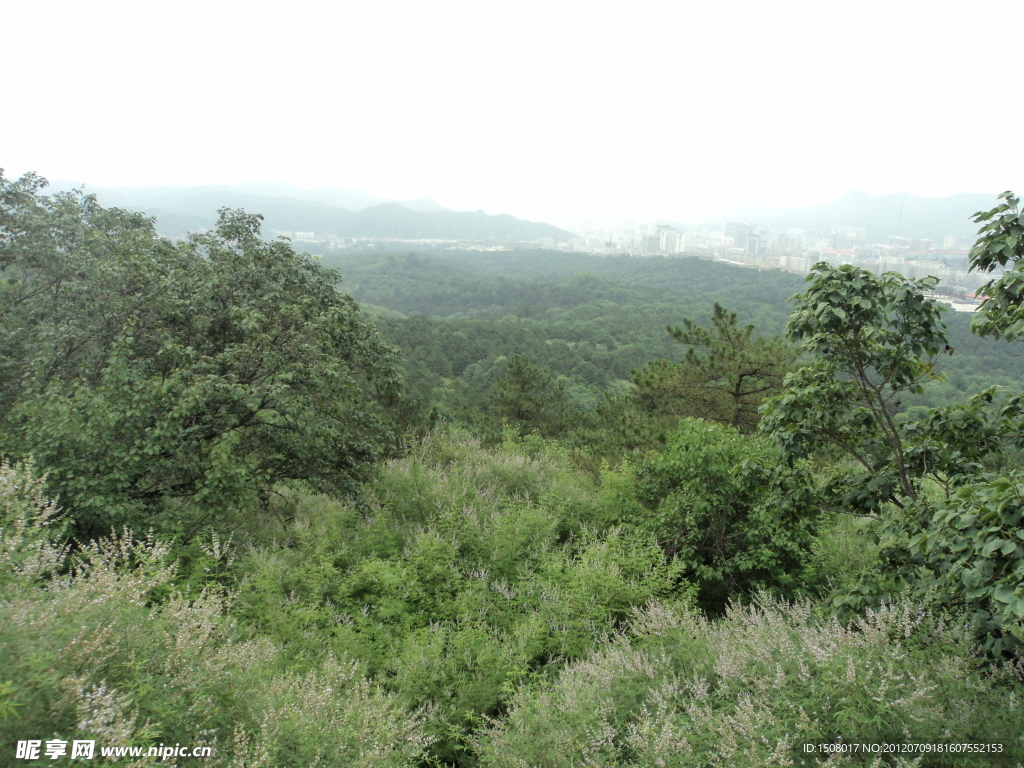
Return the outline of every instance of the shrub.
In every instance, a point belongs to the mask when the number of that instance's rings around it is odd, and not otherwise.
[[[280,652],[266,640],[239,642],[226,612],[231,604],[225,596],[207,592],[192,600],[174,593],[164,602],[154,603],[154,592],[165,589],[175,572],[163,544],[135,539],[130,532],[88,544],[72,555],[47,534],[55,518],[55,506],[42,495],[43,479],[31,477],[26,467],[0,466],[3,531],[0,541],[0,582],[5,586],[0,606],[0,657],[3,661],[0,694],[0,738],[6,749],[20,739],[96,739],[99,746],[154,746],[160,743],[212,747],[213,756],[203,766],[308,766],[312,764],[410,767],[431,741],[422,731],[422,718],[366,680],[358,663],[321,654],[306,672],[280,672]]]
[[[995,657],[1020,654],[1024,636],[1024,474],[1018,471],[1001,476],[985,475],[957,489],[948,500],[929,507],[930,517],[924,520],[919,531],[910,542],[910,547],[929,570],[933,578],[920,580],[915,586],[919,590],[937,590],[944,604],[968,612],[975,632],[985,651]]]
[[[243,564],[250,572],[239,592],[237,615],[257,633],[269,633],[299,659],[323,644],[357,658],[409,706],[431,706],[430,733],[438,738],[433,757],[461,765],[473,764],[463,741],[484,715],[499,715],[519,682],[550,674],[567,660],[582,658],[630,618],[632,610],[655,598],[688,593],[676,563],[667,560],[648,532],[602,529],[593,522],[596,494],[593,485],[540,439],[522,445],[509,440],[497,450],[486,450],[459,431],[435,433],[403,459],[387,463],[369,492],[370,502],[363,515],[351,507],[314,498],[303,499],[297,519],[279,546],[257,548]]]
[[[713,612],[720,612],[731,595],[747,593],[762,586],[793,590],[799,582],[798,576],[813,539],[821,510],[807,500],[809,485],[801,468],[783,468],[777,449],[760,438],[741,435],[736,429],[695,419],[683,419],[662,452],[652,454],[635,469],[635,499],[641,506],[633,510],[634,519],[623,521],[654,534],[670,556],[678,557],[689,577],[699,585],[702,605]]]
[[[1013,669],[999,666],[980,674],[968,629],[946,623],[908,602],[887,606],[845,626],[832,619],[821,618],[811,602],[784,603],[762,596],[753,606],[732,605],[724,618],[713,622],[684,607],[651,606],[639,612],[632,628],[634,639],[621,634],[585,660],[570,665],[551,683],[520,689],[505,720],[496,720],[473,742],[487,768],[557,768],[573,766],[626,766],[647,767],[720,766],[731,768],[794,764],[839,764],[826,758],[808,759],[799,747],[804,742],[898,742],[1002,741],[1011,760],[1024,758],[1024,705]]]

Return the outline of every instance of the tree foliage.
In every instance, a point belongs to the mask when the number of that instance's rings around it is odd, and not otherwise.
[[[982,412],[981,405],[993,402],[995,393],[991,389],[974,398],[966,406],[934,410],[929,419],[943,427],[935,444],[946,452],[952,483],[947,483],[945,500],[932,506],[927,517],[909,545],[934,576],[925,586],[938,589],[949,605],[966,610],[987,653],[996,656],[1018,653],[1024,638],[1024,477],[1017,468],[1000,475],[982,471],[981,459],[1002,452],[1007,444],[1019,448],[1024,440],[1024,394],[1017,392],[996,415]],[[1024,216],[1019,210],[1019,198],[1006,191],[995,208],[975,214],[974,221],[982,224],[978,240],[970,253],[970,268],[992,273],[1000,267],[1008,269],[997,279],[991,281],[978,292],[987,297],[971,326],[978,335],[999,337],[1008,341],[1024,339]]]
[[[329,253],[323,262],[342,265],[348,291],[372,314],[383,337],[400,348],[404,387],[429,410],[435,404],[442,419],[484,426],[495,379],[504,375],[507,358],[520,353],[564,383],[573,410],[584,415],[587,443],[604,431],[610,442],[601,454],[661,446],[681,415],[708,416],[708,412],[680,413],[680,399],[665,391],[663,419],[630,406],[628,423],[619,418],[618,406],[605,408],[606,395],[617,396],[628,390],[636,372],[660,364],[673,374],[664,380],[670,386],[686,349],[665,331],[666,325],[680,326],[680,317],[695,318],[709,330],[715,302],[737,312],[739,327],[754,323],[762,340],[782,333],[789,313],[786,300],[803,285],[800,276],[771,270],[750,270],[694,258],[622,258],[539,251],[466,252],[437,250],[420,254]],[[934,382],[924,393],[907,395],[903,405],[919,419],[926,408],[950,405],[992,385],[1011,386],[1024,377],[1024,356],[1015,356],[992,339],[970,334],[970,313],[946,313],[947,335],[958,354],[941,358],[939,369],[948,379]],[[599,408],[606,412],[608,424],[589,418]]]
[[[939,588],[947,605],[965,610],[986,651],[996,656],[1014,651],[1021,645],[1019,635],[1024,615],[1024,476],[1020,471],[1003,476],[977,476],[973,481],[958,488],[948,502],[936,505],[930,518],[910,542],[910,547],[919,553],[935,576],[922,587]]]
[[[30,175],[17,181],[0,180],[0,454],[14,459],[32,456],[49,471],[50,485],[75,520],[79,533],[91,536],[123,523],[171,524],[168,502],[176,499],[186,507],[189,528],[264,496],[277,480],[301,479],[324,491],[339,493],[355,486],[378,454],[383,434],[361,394],[361,385],[385,389],[393,386],[392,352],[360,316],[356,302],[334,289],[338,277],[281,241],[267,243],[259,237],[260,217],[224,210],[216,230],[175,243],[155,235],[151,221],[141,215],[99,206],[95,199],[79,194],[41,195],[42,180]]]
[[[877,512],[882,503],[917,498],[921,479],[911,466],[903,427],[897,422],[896,411],[903,396],[923,391],[923,384],[935,377],[933,359],[942,352],[949,350],[938,304],[922,295],[936,283],[934,277],[912,282],[893,272],[878,276],[849,264],[836,268],[822,261],[808,277],[809,289],[795,297],[796,306],[787,326],[787,335],[815,359],[786,378],[786,391],[767,402],[761,430],[773,437],[787,455],[798,458],[828,445],[855,461],[861,471],[851,475],[838,504],[854,511]]]
[[[427,732],[438,738],[431,752],[441,765],[476,766],[474,758],[465,752],[465,737],[483,718],[500,715],[520,683],[541,677],[599,646],[605,634],[624,627],[633,611],[653,598],[691,594],[678,563],[667,560],[649,532],[596,527],[592,522],[598,502],[593,484],[535,435],[488,450],[464,431],[441,428],[410,449],[408,456],[384,465],[367,494],[372,514],[364,515],[347,504],[306,498],[293,526],[271,545],[252,549],[245,559],[247,578],[239,590],[236,618],[290,647],[297,660],[326,648],[359,660],[390,689],[416,708],[430,702]]]
[[[935,377],[933,362],[938,353],[949,350],[937,307],[922,294],[935,280],[909,281],[891,273],[878,277],[848,265],[838,269],[819,263],[810,277],[811,287],[800,297],[786,330],[818,359],[787,378],[787,391],[768,403],[762,426],[792,458],[830,447],[853,459],[860,471],[844,472],[821,489],[820,503],[845,511],[866,512],[879,516],[873,533],[890,542],[881,557],[881,573],[865,576],[861,584],[833,597],[833,605],[862,607],[866,599],[885,599],[890,588],[908,585],[922,599],[938,600],[945,610],[966,611],[984,648],[993,657],[1017,652],[1024,634],[1024,548],[1021,544],[1022,479],[1015,470],[1001,476],[986,472],[986,466],[1009,449],[1019,449],[1024,438],[1024,396],[991,387],[962,403],[928,410],[918,421],[899,420],[895,412],[902,395],[919,392]],[[974,218],[985,225],[971,256],[971,267],[989,271],[1013,262],[1013,268],[982,290],[988,297],[973,325],[974,332],[1012,340],[1022,335],[1019,314],[1024,303],[1019,272],[1021,226],[1017,199],[1006,192],[1001,205]],[[888,501],[901,511],[886,510]]]
[[[983,225],[979,231],[979,238],[969,254],[970,269],[992,273],[999,269],[1005,270],[997,279],[993,279],[979,290],[978,294],[986,297],[972,324],[972,330],[979,335],[1001,337],[1008,341],[1024,338],[1024,239],[1024,213],[1020,209],[1020,199],[1008,191],[998,196],[1002,202],[991,210],[976,213],[972,220]]]
[[[699,418],[733,427],[745,434],[754,433],[759,421],[759,408],[765,398],[779,392],[796,355],[794,348],[779,338],[756,336],[754,325],[739,326],[737,315],[715,303],[708,328],[686,318],[682,327],[667,326],[670,337],[689,347],[680,363],[664,358],[650,360],[641,369],[632,371],[630,389],[620,395],[609,394],[596,409],[596,414],[583,420],[584,427],[576,439],[590,451],[609,458],[631,452],[662,449],[682,418]]]
[[[641,508],[631,515],[632,523],[654,533],[669,555],[678,558],[687,576],[700,586],[703,606],[717,612],[723,609],[730,595],[747,594],[760,587],[794,587],[792,580],[808,550],[821,512],[808,504],[806,489],[809,484],[801,469],[779,472],[781,461],[776,448],[761,438],[739,434],[737,429],[696,419],[683,419],[663,450],[649,455],[636,469],[635,496]]]
[[[679,342],[690,346],[682,362],[672,367],[684,389],[679,398],[688,415],[705,418],[732,426],[744,433],[753,433],[759,421],[759,407],[763,399],[780,391],[784,377],[796,356],[793,348],[780,339],[756,337],[753,323],[742,327],[738,324],[737,315],[715,303],[710,325],[706,328],[686,318],[682,327],[668,327],[669,334]],[[641,376],[636,382],[642,393],[646,380]]]
[[[506,375],[495,381],[491,410],[493,414],[526,432],[537,432],[545,436],[563,435],[570,425],[571,415],[564,383],[555,380],[547,370],[530,364],[526,356],[516,354],[508,362]]]
[[[216,230],[176,243],[154,236],[149,220],[76,194],[45,197],[32,176],[0,184],[0,455],[37,458],[49,481],[0,461],[0,647],[12,660],[0,681],[0,729],[15,739],[25,723],[70,737],[214,744],[216,764],[449,766],[786,762],[804,739],[864,738],[1012,738],[1020,731],[1019,670],[977,656],[977,639],[991,656],[1017,654],[1024,631],[1024,476],[1011,468],[1024,442],[1024,394],[989,386],[969,400],[906,412],[900,405],[939,379],[934,362],[948,346],[937,307],[921,294],[931,283],[818,264],[787,328],[806,358],[767,405],[757,434],[757,402],[776,393],[797,352],[783,340],[760,338],[720,305],[659,287],[664,276],[699,279],[721,293],[729,268],[695,260],[591,260],[597,276],[568,276],[584,261],[502,252],[530,278],[505,277],[485,254],[461,289],[442,290],[450,265],[384,256],[381,269],[406,271],[407,280],[360,273],[403,305],[477,314],[385,318],[406,349],[418,401],[397,398],[391,353],[318,263],[259,237],[259,218],[226,210]],[[1012,198],[986,220],[977,268],[1013,261],[1019,241]],[[736,278],[732,299],[783,289],[794,277],[746,270]],[[369,473],[390,425],[425,436]],[[498,417],[516,426],[489,448],[462,428],[429,429],[453,414],[493,438]],[[213,531],[189,535],[205,521],[238,513],[237,550]],[[781,329],[782,294],[771,308],[739,306],[764,331]],[[128,531],[90,543],[81,539],[123,522],[162,530],[140,542]],[[73,513],[77,545],[60,531],[53,491]],[[712,322],[664,329],[668,318],[706,313]],[[606,392],[615,392],[580,431],[571,428]],[[829,602],[798,598],[817,589],[833,591]],[[988,320],[1000,327],[999,303],[990,297]],[[985,367],[956,391],[991,375]],[[827,507],[870,517],[822,514]],[[1017,311],[1008,292],[1003,315]]]
[[[212,754],[198,763],[219,768],[262,765],[295,768],[319,765],[413,768],[433,740],[425,733],[425,718],[367,680],[363,667],[346,658],[321,654],[313,669],[282,669],[286,652],[263,638],[245,639],[230,615],[232,602],[216,589],[189,596],[174,589],[175,566],[169,559],[169,544],[134,538],[129,531],[85,544],[74,552],[54,535],[60,513],[28,466],[0,464],[0,646],[3,656],[3,677],[0,683],[0,740],[12,750],[16,741],[37,734],[44,739],[96,740],[96,762],[102,748],[129,745],[146,750],[159,744],[210,747]],[[22,764],[41,765],[46,758]],[[158,764],[144,758],[135,764]]]

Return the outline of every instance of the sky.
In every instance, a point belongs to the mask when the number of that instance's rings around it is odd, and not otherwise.
[[[747,202],[804,205],[828,202],[850,189],[934,196],[1024,188],[1018,39],[1024,24],[1024,2],[986,6],[960,1],[875,0],[622,2],[534,0],[277,2],[56,1],[5,5],[0,35],[7,65],[0,104],[0,166],[8,177],[34,170],[45,177],[102,186],[233,184],[249,181],[285,182],[302,187],[347,187],[398,200],[432,196],[442,205],[577,226],[583,221],[668,219],[686,222]]]

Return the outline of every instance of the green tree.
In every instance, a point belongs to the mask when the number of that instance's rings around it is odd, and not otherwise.
[[[754,336],[755,325],[739,326],[736,315],[715,303],[710,327],[704,327],[687,318],[682,327],[668,327],[669,334],[679,342],[690,346],[682,363],[648,366],[634,378],[638,398],[651,409],[668,408],[680,411],[676,415],[704,418],[726,424],[748,434],[755,430],[760,419],[758,411],[763,399],[780,391],[784,378],[796,356],[792,347],[780,339]]]
[[[931,417],[946,426],[938,445],[954,458],[966,454],[968,470],[962,472],[947,499],[935,505],[909,544],[935,575],[929,586],[939,589],[946,602],[966,610],[986,651],[995,656],[1019,653],[1024,634],[1024,473],[1015,469],[1000,475],[981,472],[978,457],[999,452],[1004,441],[1019,448],[1024,440],[1024,395],[1018,394],[1007,402],[996,418],[977,416],[978,403],[994,400],[991,390],[973,399],[969,406],[932,412]],[[992,273],[1004,270],[978,292],[987,297],[972,323],[973,333],[1011,340],[1024,340],[1024,216],[1019,207],[1020,199],[1006,191],[995,208],[975,214],[974,221],[982,225],[969,257],[971,269]],[[958,410],[959,420],[946,415]]]
[[[31,456],[49,472],[49,486],[75,521],[78,535],[92,537],[121,524],[180,526],[185,533],[264,497],[278,480],[300,479],[325,492],[343,493],[362,480],[378,453],[384,435],[361,390],[393,389],[392,351],[360,316],[356,302],[334,289],[339,277],[280,241],[268,243],[259,237],[261,217],[223,210],[216,230],[176,244],[155,234],[151,221],[138,214],[100,207],[94,198],[79,194],[41,195],[44,182],[33,175],[12,182],[0,177],[0,454],[15,460]]]
[[[972,322],[972,330],[979,335],[1001,337],[1007,340],[1024,340],[1024,237],[1024,213],[1020,209],[1020,199],[1007,190],[998,197],[1002,202],[991,210],[976,213],[972,219],[981,225],[979,236],[969,255],[970,270],[993,273],[1001,269],[1005,271],[981,288],[977,294],[987,297]]]
[[[940,315],[942,308],[922,294],[937,282],[933,277],[912,282],[893,272],[878,276],[849,264],[837,268],[823,262],[812,268],[807,291],[795,297],[796,306],[787,325],[787,335],[816,359],[785,378],[786,391],[767,401],[761,426],[790,457],[801,457],[828,447],[853,460],[859,469],[831,487],[835,505],[846,511],[876,513],[886,501],[901,505],[918,497],[922,475],[908,451],[905,428],[896,420],[896,411],[904,395],[921,392],[924,383],[935,378],[933,359],[949,349]]]
[[[635,497],[642,508],[627,515],[627,525],[638,525],[656,536],[668,555],[678,558],[685,574],[699,586],[703,607],[720,612],[731,597],[764,587],[794,588],[815,531],[821,511],[808,503],[810,482],[803,468],[782,471],[778,449],[762,437],[740,434],[735,428],[698,419],[683,419],[662,452],[653,452],[635,469]]]
[[[861,607],[865,602],[887,600],[890,587],[910,586],[921,598],[936,600],[944,609],[965,612],[986,652],[994,656],[1017,653],[1024,635],[1024,547],[1020,541],[1024,511],[1024,475],[1017,470],[1000,477],[985,472],[985,462],[1024,441],[1024,395],[1006,399],[993,387],[958,405],[928,410],[918,422],[897,421],[895,409],[904,393],[920,393],[925,383],[935,378],[933,359],[949,348],[936,304],[922,295],[936,280],[909,281],[893,273],[878,277],[849,265],[838,269],[818,263],[809,278],[811,286],[801,297],[786,329],[819,359],[786,378],[787,391],[768,402],[762,426],[792,458],[831,447],[859,465],[859,471],[843,472],[819,491],[820,505],[879,516],[871,530],[893,542],[882,553],[880,578],[869,576],[843,594],[833,595],[833,606]],[[1012,263],[1012,267],[982,290],[989,297],[972,326],[977,334],[1014,339],[1023,336],[1020,309],[1024,301],[1020,271],[1022,228],[1017,199],[1007,192],[995,209],[975,215],[983,227],[971,256],[972,268],[992,271]],[[925,480],[936,480],[942,493],[929,492]],[[886,510],[889,502],[900,511]]]
[[[681,362],[664,359],[652,359],[641,369],[632,371],[630,391],[607,398],[585,422],[585,427],[579,437],[588,450],[609,456],[641,450],[661,449],[677,427],[681,418],[700,418],[731,426],[746,434],[754,433],[759,421],[759,408],[764,399],[780,391],[786,374],[797,356],[793,347],[780,339],[757,337],[753,325],[739,326],[737,316],[715,303],[710,325],[707,329],[686,318],[682,327],[667,327],[669,334],[679,342],[690,346]]]
[[[563,435],[570,425],[571,416],[564,383],[555,380],[546,369],[531,365],[527,356],[516,354],[509,360],[506,375],[495,382],[491,409],[493,414],[528,432],[536,431],[542,435],[551,437]]]

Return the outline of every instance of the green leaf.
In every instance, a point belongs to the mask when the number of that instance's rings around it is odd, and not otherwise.
[[[1014,586],[1006,585],[997,585],[993,591],[993,596],[996,600],[1005,604],[1009,604],[1015,599],[1016,589]]]

